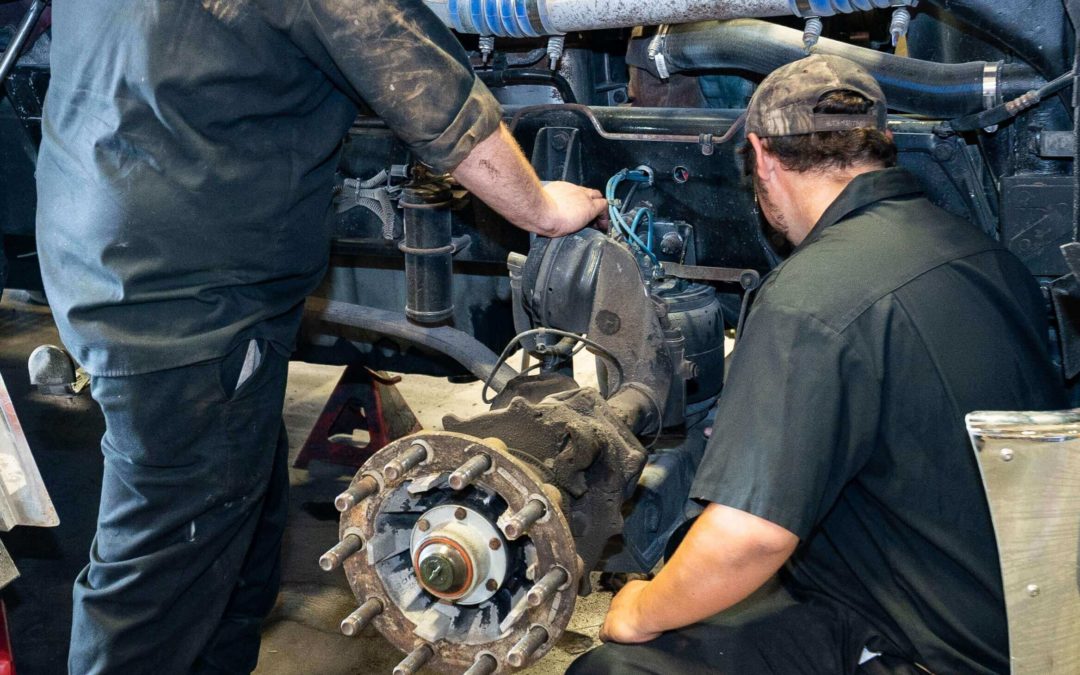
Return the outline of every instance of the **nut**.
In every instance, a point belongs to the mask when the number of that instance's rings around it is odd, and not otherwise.
[[[427,532],[430,527],[430,523],[425,519],[421,518],[417,523],[417,529],[422,532]]]
[[[492,538],[489,542],[489,548],[493,551],[498,551],[501,547],[501,541],[497,538]]]
[[[459,520],[464,520],[467,516],[466,510],[462,507],[458,507],[454,513],[455,518]]]

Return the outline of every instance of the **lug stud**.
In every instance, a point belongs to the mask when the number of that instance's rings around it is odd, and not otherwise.
[[[516,540],[522,536],[540,519],[546,514],[546,507],[544,503],[537,499],[532,499],[528,504],[519,511],[510,517],[503,527],[503,531],[507,538],[511,540]]]
[[[387,480],[392,481],[397,481],[406,473],[419,464],[428,458],[428,447],[424,444],[418,443],[414,443],[410,448],[397,458],[389,462],[384,466],[383,473]]]
[[[417,647],[403,660],[394,668],[393,675],[415,675],[434,655],[433,649],[428,645],[424,644]]]
[[[490,675],[496,671],[498,667],[498,663],[496,659],[489,654],[481,654],[477,656],[472,665],[463,675]]]
[[[355,487],[351,487],[340,494],[335,498],[334,502],[336,509],[340,512],[345,512],[352,508],[361,501],[377,493],[379,488],[377,481],[372,476],[365,476],[359,481]]]
[[[506,659],[509,664],[515,668],[519,668],[525,665],[529,660],[548,640],[548,634],[547,630],[540,626],[532,626],[524,637],[519,640],[511,649],[508,653]]]
[[[530,589],[527,595],[528,604],[533,607],[539,606],[549,599],[562,587],[567,583],[569,576],[563,568],[556,567],[551,570]]]
[[[468,486],[483,473],[490,469],[492,463],[490,457],[484,454],[478,454],[464,463],[449,476],[448,483],[453,490],[460,491]]]
[[[382,602],[376,598],[371,598],[364,603],[341,622],[340,627],[341,632],[346,636],[351,637],[358,635],[375,617],[382,613],[384,608]]]
[[[340,542],[321,556],[319,560],[319,565],[322,570],[328,572],[340,567],[343,561],[360,550],[363,545],[363,541],[360,536],[353,534],[347,534]]]

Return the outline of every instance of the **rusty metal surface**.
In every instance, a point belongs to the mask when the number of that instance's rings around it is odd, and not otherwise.
[[[0,589],[2,589],[15,580],[19,578],[20,574],[9,553],[4,545],[0,541]]]
[[[574,542],[587,571],[597,565],[606,542],[623,530],[622,506],[644,465],[648,453],[597,392],[591,389],[576,389],[552,396],[535,405],[522,398],[513,399],[507,408],[463,420],[449,416],[444,419],[444,428],[481,437],[496,437],[503,441],[515,457],[526,463],[547,482],[557,487],[564,495],[564,510],[573,526]],[[582,594],[589,593],[587,577],[582,579]]]
[[[506,515],[521,510],[531,499],[542,498],[551,506],[544,517],[532,527],[527,536],[535,550],[535,560],[530,560],[531,582],[537,582],[543,573],[557,566],[567,570],[571,577],[566,589],[554,595],[549,602],[533,608],[526,602],[525,589],[520,589],[512,604],[517,619],[510,625],[487,626],[486,631],[495,637],[478,638],[471,629],[431,642],[435,653],[427,666],[438,672],[462,672],[472,665],[478,653],[492,654],[500,664],[498,673],[509,672],[505,657],[533,626],[542,626],[551,637],[533,656],[533,660],[542,658],[556,642],[570,620],[576,600],[574,589],[583,572],[566,519],[558,506],[559,492],[544,483],[532,469],[509,455],[499,440],[484,440],[453,432],[423,432],[395,442],[378,452],[353,481],[354,487],[365,475],[374,476],[382,487],[381,493],[364,501],[341,516],[340,537],[356,532],[366,540],[365,548],[344,562],[345,573],[359,604],[374,598],[381,600],[386,609],[371,622],[387,639],[403,652],[411,652],[425,642],[415,632],[438,631],[438,626],[419,627],[418,617],[438,619],[420,598],[423,593],[417,585],[412,601],[404,609],[395,603],[377,566],[385,550],[377,539],[396,536],[387,529],[377,530],[380,510],[387,506],[383,499],[410,480],[441,482],[470,457],[482,452],[492,458],[492,468],[477,481],[496,491],[507,503]],[[419,438],[432,447],[426,460],[394,481],[389,481],[378,468],[398,457]],[[453,605],[435,603],[434,610],[453,617]],[[496,610],[482,607],[481,623],[496,616]]]
[[[1009,633],[1009,648],[1013,675],[1062,675],[1080,672],[1080,445],[1080,410],[1055,413],[1037,412],[983,412],[968,414],[967,423],[986,489],[1000,555]]]
[[[0,376],[0,530],[7,531],[18,525],[45,527],[53,527],[59,524],[59,519],[35,463],[15,410],[13,402]]]

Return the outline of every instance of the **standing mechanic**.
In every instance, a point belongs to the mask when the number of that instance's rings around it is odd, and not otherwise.
[[[503,125],[497,103],[475,76],[459,43],[419,0],[54,0],[52,80],[46,103],[39,166],[38,242],[46,287],[65,345],[93,376],[92,391],[106,417],[104,476],[97,532],[88,566],[77,576],[69,670],[77,675],[116,673],[250,672],[256,664],[261,621],[275,603],[288,480],[281,417],[287,365],[306,296],[316,288],[328,264],[331,190],[341,142],[362,104],[381,116],[414,155],[438,171],[452,172],[459,182],[518,227],[552,237],[578,230],[606,206],[600,193],[561,182],[543,187]]]
[[[763,82],[748,107],[748,167],[764,217],[797,248],[762,286],[735,351],[710,441],[691,494],[708,505],[662,571],[650,582],[631,582],[614,598],[601,635],[611,641],[573,664],[572,675],[599,673],[841,674],[846,673],[1004,673],[1008,671],[1006,618],[995,538],[977,467],[964,427],[964,414],[978,410],[1066,408],[1061,382],[1047,355],[1044,303],[1025,266],[988,237],[927,201],[913,176],[895,165],[896,150],[885,124],[886,103],[878,84],[863,69],[841,58],[813,56],[778,69]],[[766,583],[780,571],[781,589]]]

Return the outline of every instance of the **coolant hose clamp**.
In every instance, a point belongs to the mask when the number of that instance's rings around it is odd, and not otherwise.
[[[1002,66],[1002,62],[989,62],[984,65],[982,82],[983,102],[984,109],[989,109],[995,107],[999,102],[999,94],[1000,72]]]
[[[666,63],[666,40],[670,26],[667,23],[659,27],[648,48],[648,58],[654,62],[658,76],[663,80],[670,79],[670,72]]]

